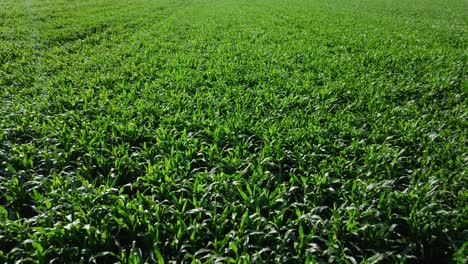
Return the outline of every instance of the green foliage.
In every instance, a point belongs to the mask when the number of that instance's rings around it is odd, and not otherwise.
[[[466,2],[451,0],[268,0],[192,0],[115,0],[93,1],[87,0],[21,1],[0,1],[0,262],[65,263],[265,263],[466,263],[467,257],[467,99],[467,48]]]

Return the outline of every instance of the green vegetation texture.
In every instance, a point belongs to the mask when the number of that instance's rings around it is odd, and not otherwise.
[[[468,247],[467,110],[468,0],[106,0],[1,0],[0,9],[0,263],[107,263],[112,262],[135,263],[266,263],[466,263]]]

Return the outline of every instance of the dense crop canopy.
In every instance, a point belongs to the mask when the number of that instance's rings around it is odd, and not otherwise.
[[[467,104],[467,8],[465,0],[190,0],[23,0],[4,0],[0,2],[0,262],[83,263],[91,262],[158,263],[168,262],[287,263],[442,263],[467,261]]]

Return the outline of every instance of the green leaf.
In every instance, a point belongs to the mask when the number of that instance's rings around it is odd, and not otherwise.
[[[156,245],[155,244],[153,251],[153,252],[155,255],[157,259],[157,263],[160,264],[164,264],[165,262],[163,257],[160,251],[158,246]]]
[[[236,187],[241,196],[245,201],[249,201],[249,198],[247,194],[238,186]]]
[[[4,221],[8,220],[8,212],[4,207],[0,205],[0,220]]]

